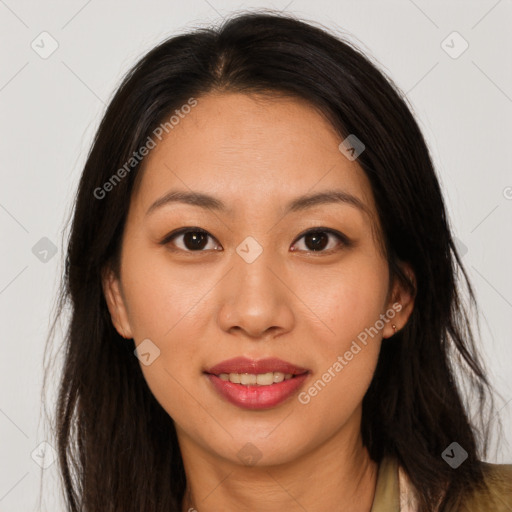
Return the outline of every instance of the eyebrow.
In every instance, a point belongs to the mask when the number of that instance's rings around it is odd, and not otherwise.
[[[372,216],[371,212],[365,203],[364,203],[357,197],[345,191],[336,189],[338,190],[327,190],[312,194],[303,195],[289,202],[286,206],[284,212],[285,215],[289,213],[303,211],[312,207],[325,204],[345,204],[356,208],[370,216]],[[171,190],[163,196],[155,201],[147,210],[146,216],[158,209],[166,205],[174,203],[180,203],[187,204],[224,213],[231,213],[232,211],[219,199],[205,193],[176,190]]]

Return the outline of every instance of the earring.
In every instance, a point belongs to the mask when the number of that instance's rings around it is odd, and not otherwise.
[[[394,324],[392,324],[392,328],[394,329],[394,333],[396,333],[396,325]]]

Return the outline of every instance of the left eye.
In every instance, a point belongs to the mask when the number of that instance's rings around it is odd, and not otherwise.
[[[325,228],[316,228],[303,234],[298,240],[304,239],[304,244],[306,247],[306,252],[324,252],[329,253],[335,251],[338,246],[330,244],[332,246],[325,251],[326,247],[329,243],[329,237],[336,238],[338,241],[338,245],[342,245],[349,246],[349,241],[345,236],[338,232]],[[292,251],[297,251],[293,247],[292,245]]]
[[[329,238],[338,240],[338,246],[349,246],[350,242],[344,235],[336,231],[325,228],[316,228],[306,232],[300,236],[292,246],[291,251],[296,252],[295,245],[304,238],[305,252],[323,252],[330,253],[337,249],[336,243],[331,243],[331,247],[326,248],[329,244]],[[189,252],[204,252],[204,250],[219,250],[220,245],[213,244],[213,247],[208,247],[208,238],[215,240],[208,232],[200,228],[184,228],[166,236],[161,245],[167,245],[172,242],[176,245],[174,240],[183,237],[182,247],[178,246],[178,250]]]

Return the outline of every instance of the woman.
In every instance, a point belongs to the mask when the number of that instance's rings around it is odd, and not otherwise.
[[[69,299],[72,309],[57,411],[58,446],[68,511],[300,511],[350,510],[354,512],[512,510],[511,484],[512,466],[484,464],[489,384],[476,350],[467,314],[459,294],[459,268],[474,304],[473,292],[453,242],[440,189],[424,139],[403,97],[388,79],[354,47],[319,28],[287,16],[255,13],[236,16],[217,29],[203,29],[168,39],[148,53],[128,74],[105,112],[80,181],[69,242],[62,305]],[[472,424],[460,388],[464,382],[478,393],[482,423]]]

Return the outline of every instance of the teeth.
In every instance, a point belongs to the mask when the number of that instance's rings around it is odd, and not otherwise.
[[[292,373],[285,374],[281,372],[269,372],[264,374],[252,374],[244,373],[240,374],[236,373],[223,373],[217,376],[222,380],[244,385],[252,385],[267,386],[275,383],[279,383],[284,380],[288,380],[292,378]]]
[[[252,374],[240,374],[240,384],[247,385],[255,385],[257,382],[257,376]]]

